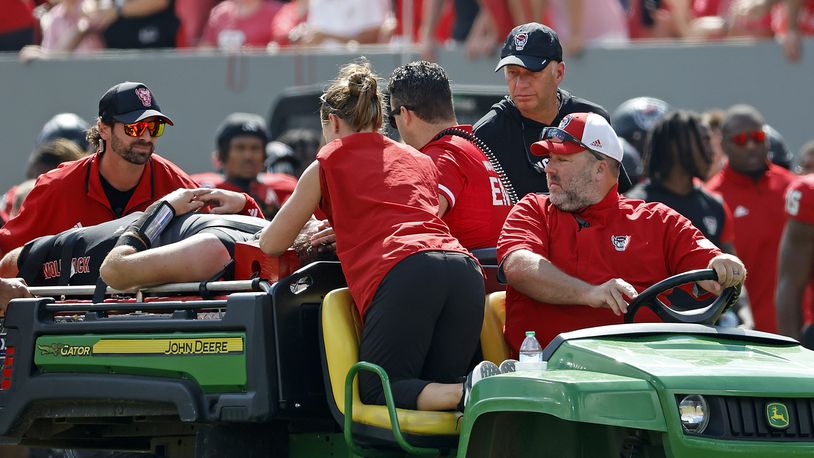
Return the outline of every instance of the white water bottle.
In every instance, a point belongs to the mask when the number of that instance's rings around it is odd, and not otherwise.
[[[545,369],[545,365],[542,359],[542,348],[535,336],[535,331],[526,331],[526,336],[520,347],[519,354],[519,363],[517,369],[520,370],[540,370]]]

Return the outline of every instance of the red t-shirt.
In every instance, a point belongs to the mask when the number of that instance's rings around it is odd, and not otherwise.
[[[219,4],[212,9],[201,39],[202,44],[219,46],[221,40],[236,40],[244,47],[264,47],[273,40],[271,25],[274,18],[282,6],[281,2],[271,1],[262,1],[257,10],[246,16],[238,16],[239,4],[234,1],[228,0]],[[224,36],[228,33],[232,36]]]
[[[682,272],[706,267],[711,259],[721,253],[689,220],[661,203],[648,203],[619,196],[615,186],[602,201],[580,212],[578,216],[589,225],[579,224],[573,213],[561,211],[551,203],[546,195],[529,194],[516,204],[508,216],[498,243],[498,260],[503,261],[507,255],[517,250],[529,250],[544,257],[566,274],[596,285],[620,277],[640,292],[661,280]],[[589,327],[622,323],[623,318],[615,315],[610,309],[598,309],[583,305],[564,305],[536,302],[509,286],[507,290],[505,337],[516,355],[527,330],[534,330],[543,347],[560,333]],[[637,321],[659,321],[655,314],[643,308],[637,315]]]
[[[749,272],[745,284],[749,296],[757,330],[771,332],[776,332],[775,289],[779,243],[785,223],[784,206],[784,197],[786,189],[796,175],[780,167],[770,164],[765,174],[756,182],[746,175],[737,172],[727,166],[707,183],[708,189],[721,195],[733,213],[735,238],[734,243],[737,253]]]
[[[193,179],[203,187],[216,188],[246,193],[252,197],[261,207],[264,215],[271,219],[292,194],[297,184],[297,179],[289,175],[276,173],[261,173],[256,180],[249,183],[247,187],[228,180],[221,174],[209,172],[191,175]]]
[[[467,249],[490,248],[496,246],[499,234],[511,206],[498,176],[491,164],[482,151],[469,141],[459,136],[447,135],[422,147],[420,151],[431,157],[438,170],[438,189],[450,205],[443,217],[451,232]],[[460,125],[453,128],[472,133],[472,125]]]
[[[396,142],[378,133],[357,133],[332,141],[321,148],[317,155],[320,166],[321,208],[327,216],[336,234],[336,250],[352,296],[362,317],[371,302],[382,279],[398,262],[408,256],[421,251],[438,250],[468,253],[458,241],[450,235],[448,227],[438,216],[437,171],[430,158],[410,147]]]
[[[814,175],[806,175],[793,182],[789,187],[786,194],[786,203],[785,210],[788,218],[809,225],[814,225]],[[809,324],[814,323],[814,278],[812,278],[806,288],[803,299],[803,318],[805,324]]]

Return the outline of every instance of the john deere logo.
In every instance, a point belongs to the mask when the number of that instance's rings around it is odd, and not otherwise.
[[[787,408],[783,403],[767,403],[766,409],[767,419],[770,426],[776,429],[786,429],[789,425],[789,416]]]

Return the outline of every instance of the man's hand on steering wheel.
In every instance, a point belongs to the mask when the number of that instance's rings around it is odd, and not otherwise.
[[[617,317],[627,312],[628,301],[636,298],[638,294],[632,285],[623,280],[618,278],[614,278],[600,285],[592,286],[587,295],[586,305],[596,308],[610,308]]]
[[[708,268],[712,269],[717,273],[718,281],[709,280],[698,282],[700,287],[714,294],[719,295],[725,288],[741,284],[745,281],[747,272],[741,261],[735,256],[728,254],[721,254],[712,259],[708,264]]]

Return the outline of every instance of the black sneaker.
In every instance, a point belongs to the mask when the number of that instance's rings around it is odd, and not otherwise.
[[[464,383],[464,392],[459,410],[463,413],[463,409],[469,401],[469,397],[472,389],[475,384],[482,379],[491,376],[500,374],[500,370],[497,365],[490,361],[483,361],[474,367],[472,372],[468,374]]]
[[[507,359],[502,362],[499,367],[500,373],[511,373],[516,371],[516,365],[519,361],[512,359]]]

